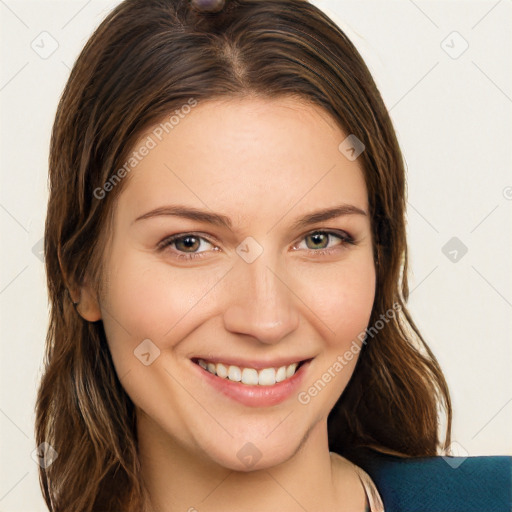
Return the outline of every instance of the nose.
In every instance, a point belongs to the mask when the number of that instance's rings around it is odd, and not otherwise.
[[[249,335],[266,344],[275,344],[298,328],[299,320],[299,313],[295,306],[297,299],[290,286],[286,283],[285,272],[276,269],[275,263],[262,255],[250,264],[243,261],[239,261],[236,269],[232,272],[231,281],[227,283],[230,297],[223,316],[225,328],[230,332]]]

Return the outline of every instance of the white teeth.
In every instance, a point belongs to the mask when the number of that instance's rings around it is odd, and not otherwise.
[[[218,376],[222,378],[226,378],[228,375],[228,371],[226,367],[223,364],[219,363],[216,366],[216,372]]]
[[[287,378],[291,377],[295,373],[298,363],[291,363],[286,369],[286,376]]]
[[[273,385],[276,383],[276,372],[274,368],[268,368],[260,371],[258,375],[258,384],[266,386]]]
[[[276,382],[280,382],[286,379],[286,366],[283,366],[278,369],[278,370],[275,377]]]
[[[228,371],[228,379],[234,381],[238,382],[241,381],[241,371],[239,367],[230,365]]]
[[[198,364],[203,368],[213,374],[223,378],[236,382],[241,382],[247,385],[271,386],[277,383],[281,382],[294,375],[299,363],[293,363],[287,366],[282,366],[278,368],[266,368],[258,371],[252,368],[243,368],[233,365],[225,365],[221,363],[215,364],[199,358]]]
[[[242,372],[242,377],[241,381],[245,384],[252,385],[257,385],[258,383],[258,373],[255,369],[245,368],[244,368]]]

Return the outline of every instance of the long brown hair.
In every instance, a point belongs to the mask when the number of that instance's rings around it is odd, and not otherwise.
[[[229,96],[257,95],[268,99],[293,95],[324,108],[347,134],[354,134],[366,147],[361,156],[369,199],[374,252],[378,258],[376,296],[369,325],[374,325],[395,303],[400,309],[364,344],[351,381],[328,417],[329,449],[349,457],[356,446],[370,446],[411,456],[435,455],[450,443],[451,407],[447,385],[438,364],[408,312],[407,255],[405,219],[406,199],[404,163],[391,121],[376,85],[356,48],[334,22],[306,0],[230,0],[219,14],[198,13],[184,0],[126,0],[114,9],[94,32],[76,61],[59,104],[52,133],[49,166],[49,195],[44,245],[50,313],[46,343],[45,368],[36,399],[36,444],[49,443],[58,454],[52,464],[40,470],[41,487],[50,511],[141,511],[146,498],[138,462],[134,407],[116,375],[106,341],[102,322],[86,322],[74,308],[68,290],[77,288],[87,280],[101,297],[105,252],[116,200],[129,176],[123,179],[103,198],[96,192],[116,174],[143,132],[192,99],[198,101]],[[444,410],[446,421],[445,442],[440,442],[440,412]]]

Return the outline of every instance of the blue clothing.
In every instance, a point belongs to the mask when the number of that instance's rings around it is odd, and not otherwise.
[[[382,499],[385,512],[512,512],[512,456],[451,457],[446,459],[440,456],[435,457],[405,458],[384,454],[365,447],[349,458],[369,474],[375,484]]]

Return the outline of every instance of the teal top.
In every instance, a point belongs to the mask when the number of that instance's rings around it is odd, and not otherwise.
[[[350,455],[350,460],[368,474],[375,485],[382,500],[385,512],[512,512],[512,456],[440,457],[403,458],[390,455],[364,448]],[[365,510],[372,511],[368,505]]]

